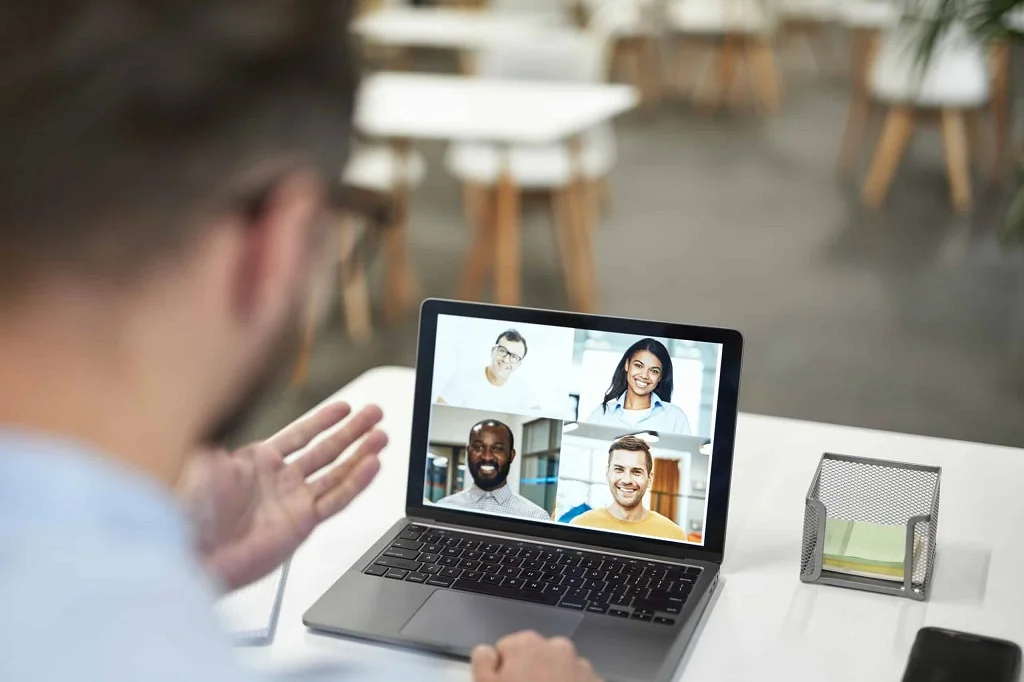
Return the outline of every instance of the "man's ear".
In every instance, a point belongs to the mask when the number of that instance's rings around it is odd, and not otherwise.
[[[511,449],[510,451],[510,455],[509,462],[510,464],[514,461],[516,457],[516,453],[515,449]]]
[[[303,278],[307,278],[312,241],[323,196],[323,186],[317,175],[311,172],[294,171],[281,176],[268,187],[249,211],[240,214],[242,246],[236,282],[236,308],[244,320],[255,320],[263,316],[277,316],[290,307],[296,286],[303,285]]]

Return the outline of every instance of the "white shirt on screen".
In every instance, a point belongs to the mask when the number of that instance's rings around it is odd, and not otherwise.
[[[452,376],[438,395],[447,404],[452,406],[508,413],[520,413],[536,411],[540,404],[534,399],[526,385],[512,374],[503,386],[495,386],[487,379],[485,366],[474,370],[460,371]]]
[[[622,420],[630,426],[636,426],[643,420],[649,417],[653,408],[649,408],[637,410],[625,409],[622,412]]]

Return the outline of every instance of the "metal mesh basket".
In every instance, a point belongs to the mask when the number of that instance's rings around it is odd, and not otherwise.
[[[848,587],[923,600],[927,598],[934,560],[939,504],[941,468],[825,453],[822,458],[806,498],[801,559],[801,581]],[[903,582],[844,574],[822,569],[826,519],[904,526],[907,532]]]

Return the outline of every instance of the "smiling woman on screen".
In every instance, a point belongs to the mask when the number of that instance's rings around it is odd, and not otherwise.
[[[601,404],[591,412],[586,422],[595,424],[650,429],[685,435],[692,434],[687,417],[679,407],[670,403],[673,390],[673,366],[667,349],[663,344],[653,338],[643,338],[629,347],[616,367],[609,387]]]

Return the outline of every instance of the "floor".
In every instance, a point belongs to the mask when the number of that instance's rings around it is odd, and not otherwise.
[[[703,119],[678,102],[647,112],[634,112],[617,122],[620,160],[613,178],[613,204],[596,237],[600,307],[603,313],[736,327],[746,338],[741,397],[743,411],[1024,447],[1024,247],[1007,251],[995,236],[1008,204],[1008,191],[983,187],[981,173],[976,175],[976,209],[970,217],[955,217],[949,208],[938,132],[923,129],[903,162],[884,210],[873,214],[859,207],[857,179],[838,176],[834,169],[849,88],[845,79],[815,73],[799,55],[788,55],[784,113],[767,121],[743,113]],[[374,341],[362,347],[347,341],[339,316],[334,314],[320,333],[309,385],[286,393],[253,424],[251,434],[265,435],[373,365],[414,363],[415,313],[395,327],[380,322]],[[412,258],[427,296],[452,296],[467,238],[458,185],[444,172],[441,144],[421,144],[429,162],[429,178],[413,197],[411,236]],[[558,308],[566,302],[551,236],[548,208],[541,202],[523,207],[524,305]]]

